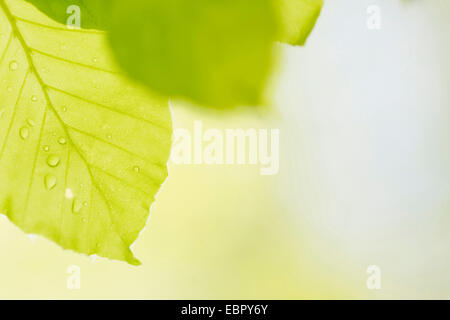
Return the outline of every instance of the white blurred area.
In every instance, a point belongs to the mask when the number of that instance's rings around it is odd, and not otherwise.
[[[384,298],[450,298],[450,155],[449,151],[450,109],[450,0],[341,0],[327,0],[316,28],[304,48],[284,48],[285,60],[282,76],[277,91],[277,103],[287,126],[281,136],[288,141],[284,146],[280,192],[287,200],[298,224],[299,232],[304,232],[314,258],[321,262],[323,272],[334,273],[344,281],[350,281],[355,288],[365,290],[366,269],[368,265],[378,265],[382,272],[382,290],[366,294]],[[365,12],[370,5],[378,5],[381,10],[381,30],[369,30],[366,25],[369,15]]]

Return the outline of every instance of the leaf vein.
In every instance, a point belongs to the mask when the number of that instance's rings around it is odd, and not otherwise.
[[[170,131],[170,129],[166,127],[160,125],[146,119],[136,117],[136,116],[130,114],[102,104],[85,98],[66,91],[49,85],[47,85],[47,88],[54,90],[67,95],[85,102],[96,106],[122,115],[127,116],[136,120],[144,122],[149,124],[155,127],[162,129],[166,131]]]
[[[75,65],[81,67],[92,69],[94,70],[117,75],[120,75],[120,73],[115,71],[105,69],[96,67],[91,65],[81,63],[67,59],[56,56],[51,54],[32,47],[29,47],[30,50],[34,52],[48,57],[56,60],[65,62],[69,64]]]
[[[140,192],[144,194],[145,196],[150,197],[151,197],[151,194],[133,185],[127,181],[122,178],[118,177],[104,169],[96,165],[92,164],[90,164],[93,168],[98,170],[111,177],[125,184],[131,188]]]
[[[0,160],[3,155],[4,151],[6,147],[7,142],[9,138],[10,133],[13,123],[14,123],[17,110],[17,107],[22,95],[23,90],[28,76],[29,74],[29,68],[24,78],[19,92],[18,97],[14,106],[13,114],[12,114],[8,129],[4,141],[0,154]]]
[[[68,28],[57,27],[44,24],[34,21],[30,20],[14,15],[11,14],[11,16],[20,21],[29,24],[43,28],[58,31],[73,32],[89,34],[104,34],[104,32],[96,30],[79,29],[73,28],[73,29],[66,27]]]
[[[68,148],[67,156],[67,160],[65,170],[65,175],[64,173],[65,178],[64,182],[64,186],[61,203],[61,214],[60,233],[60,242],[62,243],[64,233],[62,231],[64,224],[64,218],[65,214],[64,207],[65,191],[67,188],[67,183],[69,170],[70,158],[70,148]]]
[[[32,171],[31,170],[30,180],[26,197],[25,202],[25,207],[24,213],[26,214],[28,208],[32,185],[33,184],[37,160],[39,154],[42,137],[46,121],[48,107],[46,105],[44,112],[43,119],[41,124],[40,133],[37,143],[36,149],[34,157]]]
[[[12,42],[13,36],[12,31],[9,35],[8,42],[7,40],[7,45],[6,45],[4,50],[3,51],[2,55],[0,59],[0,65],[3,61],[4,57],[5,57],[7,52],[9,49],[10,43]]]
[[[137,154],[118,145],[112,143],[94,135],[88,132],[87,132],[66,124],[67,127],[86,136],[91,137],[91,138],[104,143],[114,148],[116,148],[132,156],[137,157],[145,161],[153,164],[161,168],[164,168],[164,165],[155,162],[141,155]]]

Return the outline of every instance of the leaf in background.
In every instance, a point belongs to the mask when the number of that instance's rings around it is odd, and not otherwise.
[[[282,31],[279,41],[295,45],[303,45],[314,27],[316,21],[320,14],[323,4],[323,0],[277,0],[279,4],[277,8],[280,8]]]
[[[234,107],[240,105],[261,105],[264,88],[273,63],[272,44],[277,40],[295,45],[302,45],[313,28],[322,6],[324,0],[198,0],[194,1],[182,0],[97,0],[93,1],[79,0],[27,0],[52,18],[60,22],[65,22],[67,18],[66,10],[69,5],[78,5],[81,9],[82,27],[111,30],[110,39],[118,61],[128,75],[146,85],[153,91],[164,95],[187,99],[197,104],[222,108]]]
[[[138,87],[133,86],[117,73],[105,47],[105,36],[98,31],[72,30],[50,20],[26,2],[17,0],[1,1],[0,7],[0,211],[25,232],[43,235],[65,248],[88,254],[94,254],[135,264],[139,263],[129,248],[145,225],[149,214],[149,207],[167,174],[166,165],[171,144],[171,121],[167,101],[151,98]]]
[[[198,0],[194,1],[178,0],[114,1],[111,19],[110,41],[119,63],[130,76],[145,84],[154,91],[169,96],[185,98],[199,104],[216,107],[233,107],[239,105],[257,105],[261,103],[262,92],[272,65],[272,46],[276,39],[278,22],[271,0]]]

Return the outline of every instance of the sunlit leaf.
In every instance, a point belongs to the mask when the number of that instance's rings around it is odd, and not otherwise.
[[[105,37],[101,32],[69,29],[48,19],[36,9],[24,1],[10,0],[0,2],[0,211],[8,216],[10,220],[27,233],[43,235],[65,248],[88,254],[94,254],[135,264],[139,263],[129,248],[145,225],[149,214],[149,207],[167,174],[166,167],[171,141],[171,121],[167,101],[149,97],[145,91],[130,83],[117,72],[105,46]]]

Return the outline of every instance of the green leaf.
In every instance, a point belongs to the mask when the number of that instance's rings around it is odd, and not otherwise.
[[[263,103],[262,98],[267,79],[273,65],[272,46],[275,40],[281,41],[296,45],[302,45],[313,28],[322,6],[324,0],[198,0],[194,1],[182,0],[131,0],[127,1],[109,0],[88,1],[84,0],[28,0],[59,23],[67,20],[66,8],[73,3],[81,8],[82,27],[111,30],[110,39],[120,65],[134,79],[146,85],[152,90],[164,95],[190,100],[197,104],[221,108],[227,108],[242,105],[258,105]]]
[[[271,0],[198,0],[194,1],[178,0],[131,0],[127,1],[115,1],[111,12],[110,41],[119,63],[128,74],[157,92],[169,96],[187,99],[199,104],[216,107],[232,107],[240,105],[259,105],[262,101],[262,92],[272,65],[272,46],[278,34],[278,21]]]
[[[147,222],[150,205],[167,175],[166,165],[171,145],[171,123],[167,100],[149,97],[143,89],[132,85],[118,73],[105,46],[106,41],[103,32],[69,29],[52,21],[26,2],[17,0],[0,0],[0,211],[25,232],[43,235],[65,248],[88,254],[92,254],[139,264],[129,248]]]
[[[276,0],[279,2],[279,6],[281,17],[282,32],[279,41],[295,45],[304,45],[304,44],[315,25],[316,21],[320,14],[323,4],[323,0]]]

